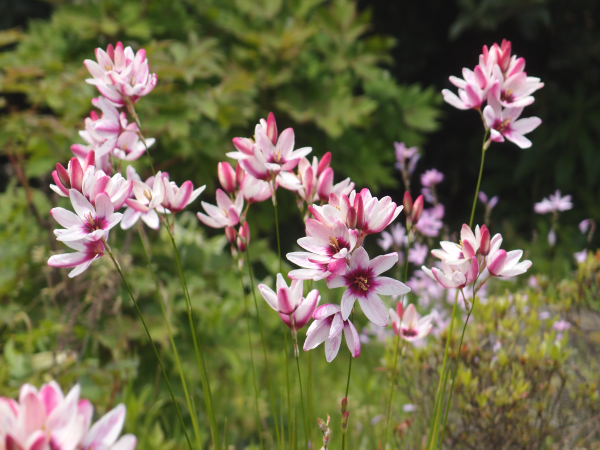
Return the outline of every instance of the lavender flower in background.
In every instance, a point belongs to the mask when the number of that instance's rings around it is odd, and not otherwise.
[[[488,200],[488,196],[481,190],[478,195],[479,200],[483,203],[485,207],[484,222],[487,225],[490,221],[491,212],[498,202],[499,198],[498,196],[494,196]]]
[[[573,255],[576,261],[576,262],[580,264],[585,262],[587,258],[588,252],[588,250],[587,249],[583,249],[582,251],[574,253],[574,255]]]
[[[552,248],[556,242],[556,228],[560,212],[569,210],[573,208],[572,198],[571,195],[562,196],[560,190],[556,190],[555,194],[551,194],[548,198],[545,198],[540,202],[534,204],[534,211],[538,214],[546,214],[551,213],[553,214],[551,227],[548,236],[548,243]]]
[[[424,172],[421,176],[422,194],[427,201],[432,204],[437,205],[438,201],[435,186],[440,183],[444,180],[444,175],[440,172],[435,169],[431,169]]]
[[[406,191],[410,191],[410,179],[416,167],[417,163],[420,158],[417,147],[406,148],[406,144],[402,143],[394,142],[395,150],[395,154],[397,162],[395,166],[401,173]]]
[[[443,205],[438,203],[438,204],[431,208],[423,210],[422,214],[419,221],[415,226],[417,231],[424,236],[429,237],[437,237],[444,224],[442,221],[445,213],[445,209]]]

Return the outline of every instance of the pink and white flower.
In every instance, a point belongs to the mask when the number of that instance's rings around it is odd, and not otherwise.
[[[328,288],[346,287],[341,303],[342,318],[347,319],[351,313],[354,303],[358,299],[362,310],[369,320],[380,326],[387,326],[389,318],[384,304],[379,295],[403,295],[411,291],[409,287],[399,281],[379,275],[393,267],[398,261],[397,253],[392,253],[380,256],[370,260],[365,248],[359,247],[351,255],[348,268],[344,274],[328,279]]]
[[[163,183],[163,187],[162,187],[164,194],[161,204],[164,208],[168,209],[172,214],[180,211],[193,202],[205,189],[206,185],[200,187],[194,190],[193,183],[189,180],[184,182],[180,188],[174,181],[170,181],[167,173],[162,173],[161,177],[156,178]],[[157,181],[155,178],[155,184]]]
[[[272,194],[271,188],[269,183],[265,181],[257,179],[248,174],[245,174],[240,186],[240,192],[244,199],[249,203],[258,203],[267,200]]]
[[[157,84],[157,74],[150,74],[145,50],[141,49],[135,55],[130,46],[124,49],[122,43],[118,42],[116,46],[109,45],[106,52],[98,47],[95,51],[97,62],[88,59],[83,62],[93,78],[85,80],[90,84],[95,85],[102,95],[118,106],[126,105],[126,98],[134,104],[141,97],[151,92]]]
[[[476,257],[469,260],[464,260],[458,263],[454,262],[452,265],[446,262],[441,263],[442,268],[441,270],[437,267],[428,268],[424,266],[420,267],[428,276],[437,281],[446,289],[462,289],[474,282],[479,274],[479,265]]]
[[[162,175],[160,171],[157,173],[156,177],[152,176],[147,179],[145,183],[141,181],[139,176],[135,171],[132,166],[128,166],[127,171],[128,179],[133,180],[133,188],[132,192],[135,197],[126,199],[127,208],[124,213],[121,223],[121,228],[125,230],[131,228],[141,218],[150,228],[159,229],[160,223],[157,211],[164,213],[164,209],[161,205],[164,194],[162,183],[155,183],[154,180]]]
[[[325,341],[325,351],[326,359],[329,363],[337,356],[341,343],[343,333],[349,350],[354,358],[360,355],[361,346],[358,332],[350,320],[343,320],[340,306],[333,304],[326,304],[319,307],[314,311],[313,316],[314,321],[308,329],[306,339],[303,348],[305,352],[315,348]]]
[[[487,144],[492,141],[497,142],[504,142],[505,138],[522,148],[529,148],[532,144],[530,140],[523,136],[535,129],[543,122],[538,117],[534,117],[519,119],[524,107],[511,107],[503,109],[501,103],[496,99],[500,96],[498,83],[491,90],[488,99],[488,104],[484,109],[483,114],[486,125],[490,130],[490,137]]]
[[[82,185],[82,193],[93,206],[99,193],[104,193],[108,195],[113,205],[115,211],[121,208],[129,197],[133,188],[133,180],[127,180],[119,173],[110,177],[102,170],[96,170],[91,166],[86,169]]]
[[[64,241],[65,245],[77,251],[76,252],[51,256],[48,261],[48,266],[59,268],[75,268],[69,273],[69,277],[72,278],[82,273],[90,266],[92,262],[104,255],[105,251],[104,243],[100,240],[92,241],[84,239],[77,241]]]
[[[133,161],[141,157],[145,153],[146,149],[151,147],[155,142],[155,138],[146,138],[145,141],[146,145],[140,140],[138,132],[126,130],[121,133],[118,138],[114,149],[113,150],[113,155],[120,160]]]
[[[119,223],[122,218],[122,214],[114,212],[113,204],[106,193],[101,193],[96,196],[94,207],[80,192],[74,189],[70,189],[70,198],[76,214],[64,208],[53,208],[50,212],[53,218],[66,229],[55,230],[54,232],[60,242],[82,240],[96,241],[108,237],[109,230]]]
[[[201,204],[207,214],[198,212],[197,216],[200,221],[206,225],[213,228],[234,227],[239,223],[244,204],[244,199],[242,195],[238,195],[234,203],[230,198],[223,190],[217,188],[216,195],[217,206],[202,201]]]
[[[117,441],[123,426],[126,412],[124,405],[120,404],[104,416],[90,428],[94,408],[88,400],[80,399],[80,387],[76,384],[65,396],[56,382],[53,381],[42,386],[39,391],[33,385],[25,384],[21,387],[18,401],[0,397],[0,448],[8,450],[48,450],[52,449],[69,450],[90,450],[94,449],[107,450],[133,450],[138,442],[133,435],[124,435]]]
[[[398,302],[396,311],[390,307],[389,312],[392,319],[392,324],[394,332],[397,336],[399,334],[401,338],[409,342],[414,342],[422,339],[428,335],[432,330],[433,326],[432,324],[433,316],[432,314],[422,317],[420,317],[416,310],[415,306],[411,304],[404,310],[402,303]]]
[[[498,242],[497,246],[493,246],[487,259],[487,265],[486,269],[492,276],[501,277],[513,277],[524,273],[531,267],[532,263],[530,260],[519,261],[523,254],[523,250],[515,250],[508,252],[498,248],[500,244]]]
[[[76,158],[71,158],[66,170],[60,163],[56,163],[56,170],[52,171],[52,176],[56,184],[56,185],[51,184],[50,187],[54,192],[63,197],[69,197],[69,190],[72,188],[82,193],[84,174],[89,167],[94,171],[95,155],[95,151],[90,151],[83,160],[83,164]]]
[[[277,274],[276,293],[268,286],[264,284],[259,284],[258,288],[261,294],[270,307],[279,313],[280,317],[287,326],[296,330],[301,329],[307,324],[321,299],[318,290],[314,289],[308,293],[305,299],[303,296],[303,280],[293,280],[289,288],[282,275]],[[291,319],[293,319],[293,328]]]
[[[271,181],[273,177],[281,172],[288,172],[294,169],[302,158],[311,152],[313,148],[307,147],[294,150],[294,132],[292,128],[285,129],[277,139],[277,130],[274,117],[271,112],[267,121],[262,120],[255,128],[255,143],[245,138],[234,138],[233,142],[239,152],[231,152],[226,155],[238,160],[244,170],[256,178],[267,181]]]
[[[498,82],[498,89],[493,89],[491,94],[496,96],[496,100],[505,108],[515,108],[528,106],[534,102],[534,98],[531,94],[545,85],[541,83],[539,78],[533,77],[528,77],[526,73],[522,71],[518,71],[505,78],[499,66],[495,64],[494,71],[494,77]]]

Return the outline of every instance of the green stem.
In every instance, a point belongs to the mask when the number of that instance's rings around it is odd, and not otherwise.
[[[264,449],[262,434],[262,428],[260,418],[260,414],[258,404],[258,390],[254,362],[250,328],[250,317],[248,305],[248,301],[243,281],[242,271],[238,265],[238,271],[241,284],[245,307],[248,341],[249,349],[250,353],[252,374],[254,389],[254,396],[256,413],[256,417],[260,443],[261,450]],[[228,450],[226,446],[225,450]]]
[[[438,385],[434,410],[433,422],[430,426],[430,433],[427,449],[434,449],[437,441],[436,437],[439,421],[440,410],[443,406],[443,401],[446,383],[444,374],[446,366],[450,341],[451,339],[454,321],[456,315],[458,298],[458,291],[457,291],[452,312],[451,320],[448,332],[442,364],[442,368]]]
[[[457,353],[455,360],[455,364],[452,379],[444,421],[443,425],[441,438],[440,443],[440,450],[442,445],[446,427],[449,412],[450,408],[451,400],[456,377],[457,370],[459,363],[464,335],[465,335],[465,331],[471,315],[475,305],[476,298],[477,297],[473,296],[473,303],[470,309],[462,331],[461,337]],[[461,291],[466,305],[466,300],[463,291]]]
[[[306,418],[306,414],[304,404],[304,398],[301,378],[301,374],[299,360],[299,351],[297,339],[297,335],[295,330],[292,331],[292,336],[294,340],[294,349],[295,357],[297,365],[298,377],[300,393],[300,402],[301,404],[303,421],[305,437],[305,445],[307,450],[308,450],[308,443],[309,439],[308,434],[308,428]],[[291,322],[293,327],[295,327],[292,317],[290,315]]]
[[[469,227],[472,227],[477,201],[482,175],[484,165],[485,155],[486,150],[485,145],[489,131],[490,130],[486,130],[483,141],[482,148],[481,160],[479,173],[477,185],[470,218]]]
[[[289,446],[290,450],[292,449],[293,439],[292,431],[291,426],[292,426],[291,413],[291,399],[290,390],[289,363],[287,333],[284,328],[284,342],[285,364],[286,381],[287,393],[287,412],[288,428]]]
[[[210,427],[213,446],[215,450],[220,450],[221,446],[219,433],[209,384],[206,370],[206,366],[198,338],[190,297],[177,247],[167,215],[165,215],[166,227],[171,241],[179,275],[187,307],[188,318],[198,366],[201,378],[201,383],[204,396],[206,409]]]
[[[162,314],[166,325],[177,368],[179,373],[187,405],[190,413],[195,436],[199,450],[203,449],[202,448],[197,418],[192,407],[191,401],[186,382],[181,365],[179,356],[170,325],[170,322],[167,316],[163,301],[160,294],[159,283],[153,268],[146,242],[142,233],[141,225],[138,222],[137,226],[138,232],[144,251],[147,261],[149,269],[155,285],[155,289],[157,300],[160,305]]]
[[[192,444],[183,419],[180,409],[176,400],[169,380],[159,354],[150,333],[142,314],[137,302],[132,292],[130,287],[125,278],[121,269],[108,244],[104,238],[102,240],[105,246],[105,248],[128,291],[131,299],[133,302],[154,352],[164,377],[166,382],[174,405],[176,409],[183,428],[184,433],[190,450],[192,450]]]
[[[276,198],[276,192],[275,190],[273,194],[274,196],[274,201],[273,201],[276,230],[277,244],[279,263],[279,273],[283,273],[282,266],[281,250],[280,241],[279,223],[278,218],[278,208]]]
[[[348,374],[346,387],[345,394],[346,399],[347,399],[349,391],[349,387],[351,375],[352,361],[353,357],[351,352],[349,358]],[[342,450],[345,450],[346,446],[346,438],[347,430],[345,430],[342,434]],[[354,312],[352,311],[350,318],[350,321],[352,321]]]
[[[385,429],[383,437],[383,444],[381,448],[385,450],[386,446],[390,419],[391,413],[391,408],[393,393],[396,377],[396,369],[398,357],[399,348],[400,344],[400,330],[398,330],[396,342],[394,355],[394,359],[392,371],[392,376],[390,389],[390,393],[388,401],[387,416]],[[405,263],[404,278],[404,282],[406,282],[408,275],[408,264],[409,266],[408,256],[411,242],[409,236],[405,256]],[[410,228],[408,232],[410,235]]]
[[[246,245],[246,251],[248,271],[250,278],[252,291],[255,307],[257,322],[260,332],[266,369],[267,377],[270,393],[274,424],[275,424],[276,436],[278,448],[283,449],[283,442],[279,428],[274,395],[270,373],[270,367],[266,347],[266,343],[263,329],[261,324],[260,315],[257,298],[255,290],[255,286],[252,268],[251,266],[250,247],[250,242],[248,241]]]
[[[313,379],[312,370],[312,352],[308,352],[308,385],[307,390],[308,418],[309,440],[309,445],[313,446],[312,445],[312,436],[313,438],[312,429],[312,415],[313,411],[312,398],[312,383]]]

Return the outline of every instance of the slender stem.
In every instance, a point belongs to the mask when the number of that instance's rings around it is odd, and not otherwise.
[[[276,192],[275,190],[273,194],[274,196],[274,202],[273,200],[274,211],[276,230],[277,244],[279,263],[279,272],[282,273],[282,259],[281,255],[280,236],[279,228],[278,213],[278,208],[276,198]]]
[[[292,331],[292,335],[294,342],[294,352],[297,365],[298,377],[300,393],[300,402],[301,404],[303,421],[305,437],[305,445],[307,449],[309,449],[308,444],[309,439],[308,434],[308,429],[304,404],[304,398],[301,378],[301,374],[299,360],[299,351],[297,339],[297,334],[295,328]],[[295,327],[294,321],[292,316],[290,316],[292,327]]]
[[[248,341],[249,349],[250,353],[252,374],[254,389],[254,395],[256,414],[257,425],[259,434],[260,445],[261,449],[264,449],[262,434],[262,428],[260,418],[260,414],[258,404],[258,390],[255,370],[251,338],[250,327],[250,317],[248,305],[248,300],[245,289],[243,280],[242,272],[238,264],[238,271],[241,284],[245,307]],[[227,447],[224,449],[227,450]]]
[[[482,175],[484,164],[485,154],[486,150],[485,145],[489,130],[486,130],[483,141],[482,148],[481,160],[479,173],[477,185],[474,198],[471,215],[470,218],[469,227],[472,227],[477,201]]]
[[[312,366],[312,352],[308,352],[308,385],[307,390],[308,418],[309,440],[309,445],[312,446],[312,422],[313,407],[312,400],[313,376],[312,371],[313,373]]]
[[[133,294],[129,285],[126,280],[122,271],[106,240],[103,238],[102,240],[105,246],[105,248],[128,291],[131,299],[133,302],[154,352],[164,377],[166,382],[174,405],[176,409],[183,428],[184,433],[190,450],[192,450],[192,444],[188,433],[179,407],[174,395],[172,388],[161,359],[150,333],[142,314],[137,302]]]
[[[220,450],[221,448],[219,433],[215,414],[213,406],[212,396],[208,382],[208,378],[202,351],[199,342],[189,293],[177,247],[168,219],[165,214],[165,218],[167,222],[166,226],[172,245],[174,254],[187,307],[187,311],[198,367],[200,373],[202,389],[204,394],[205,404],[210,427],[213,446],[215,450]]]
[[[266,347],[266,343],[263,329],[261,324],[260,315],[257,298],[255,290],[255,286],[252,268],[251,266],[250,247],[250,242],[248,241],[246,245],[246,253],[248,270],[251,282],[252,291],[255,307],[257,323],[260,331],[262,345],[265,362],[267,377],[270,393],[271,402],[276,433],[276,437],[278,445],[278,448],[283,449],[283,442],[278,424],[278,421],[276,409],[275,398],[272,385],[269,362]]]
[[[430,426],[430,433],[427,449],[435,449],[436,435],[438,427],[440,411],[443,406],[443,401],[445,389],[445,377],[444,377],[447,360],[449,345],[451,339],[454,321],[456,315],[458,298],[458,291],[457,291],[452,312],[451,320],[448,332],[442,364],[442,368],[438,385],[433,418],[433,422]]]
[[[203,449],[202,448],[197,418],[194,412],[186,382],[181,365],[179,356],[172,332],[169,319],[168,319],[164,305],[163,299],[161,298],[158,280],[154,271],[151,261],[145,238],[144,238],[141,226],[138,221],[137,227],[138,232],[144,251],[147,261],[149,269],[155,285],[155,289],[157,300],[160,306],[167,329],[176,364],[178,370],[186,401],[190,413],[195,436],[199,450]]]
[[[137,113],[133,104],[129,99],[130,98],[125,97],[126,107],[128,111],[134,119],[138,127],[138,131],[137,133],[141,140],[145,148],[147,156],[149,161],[150,167],[154,176],[157,174],[154,168],[151,156],[150,157],[148,146],[144,137],[141,131],[141,124]]]
[[[473,296],[473,303],[470,309],[465,322],[463,328],[459,345],[457,353],[455,360],[455,364],[452,379],[444,421],[443,425],[441,438],[440,443],[440,449],[442,445],[449,412],[450,408],[454,385],[462,347],[463,340],[465,333],[466,328],[475,305],[476,298],[477,297]],[[461,292],[466,305],[466,299],[462,290]]]
[[[390,389],[390,393],[388,401],[387,415],[386,424],[383,437],[383,443],[381,448],[385,450],[386,446],[390,419],[391,413],[391,408],[393,393],[396,377],[396,369],[400,344],[400,329],[398,331],[395,348],[393,365],[392,370],[392,375]],[[408,275],[408,263],[409,265],[408,256],[411,242],[409,236],[405,256],[405,263],[404,278],[404,282],[406,282]],[[410,228],[408,232],[410,235]]]
[[[284,328],[284,342],[285,364],[286,383],[287,391],[287,410],[288,430],[289,446],[290,450],[292,449],[292,442],[293,438],[291,426],[292,426],[291,413],[291,399],[290,390],[289,363],[287,333]]]
[[[345,394],[346,399],[347,399],[349,391],[349,387],[351,375],[352,361],[353,357],[351,352],[349,358],[348,374],[346,387]],[[342,450],[345,450],[346,446],[346,438],[347,430],[345,430],[342,434]],[[352,311],[350,318],[350,321],[352,321],[354,312]]]

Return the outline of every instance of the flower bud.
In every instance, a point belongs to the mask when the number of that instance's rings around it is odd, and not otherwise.
[[[346,223],[349,229],[355,229],[357,224],[357,217],[356,210],[353,208],[349,208],[347,212]]]
[[[329,167],[332,157],[331,152],[328,152],[323,155],[318,165],[317,173],[317,177],[321,175],[325,169]]]
[[[330,422],[330,417],[331,416],[327,415],[327,421],[323,421],[325,420],[319,418],[317,419],[319,428],[322,432],[325,432]]]
[[[341,401],[341,412],[342,414],[346,412],[347,410],[347,397],[344,397]]]
[[[341,426],[342,432],[345,433],[348,427],[349,413],[349,411],[345,411],[342,415]]]
[[[405,214],[410,217],[412,210],[413,206],[413,202],[412,197],[409,191],[406,191],[403,198],[403,203]]]
[[[238,187],[241,186],[246,174],[246,173],[243,169],[239,163],[238,163],[236,167],[235,173],[236,183]]]
[[[219,162],[217,167],[218,175],[219,180],[224,191],[228,193],[233,193],[236,189],[236,174],[231,165],[227,162]]]
[[[403,303],[400,300],[397,304],[396,311],[397,309],[397,314],[400,319],[402,319],[404,311]]]
[[[250,241],[250,232],[248,222],[244,222],[244,223],[239,229],[239,236],[237,239],[237,245],[238,249],[242,252],[245,252]]]
[[[267,123],[267,128],[266,133],[268,137],[271,141],[273,145],[277,145],[277,127],[275,118],[273,113],[271,111],[268,116]]]
[[[354,207],[356,210],[356,228],[360,230],[364,227],[364,207],[362,195],[358,194],[355,199],[354,203]]]
[[[413,225],[417,224],[421,216],[423,210],[424,202],[423,197],[424,196],[420,195],[419,196],[415,201],[413,205],[413,208],[411,212],[411,220]]]
[[[489,254],[490,248],[490,233],[486,225],[481,226],[480,241],[480,249],[481,255],[486,256]]]
[[[95,164],[95,152],[92,150],[87,154],[85,160],[84,158],[84,163],[82,167],[82,170],[85,174],[87,167],[96,165]]]
[[[70,177],[71,188],[75,189],[80,192],[82,191],[83,175],[83,170],[79,161],[76,157],[72,157],[70,163],[70,168],[69,166],[71,176]]]
[[[70,179],[69,175],[67,171],[62,164],[58,163],[56,165],[56,173],[60,182],[66,189],[70,189],[71,187]]]
[[[236,241],[236,232],[234,228],[232,227],[225,227],[224,231],[227,239],[230,244],[234,244]]]

